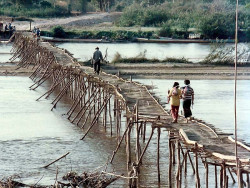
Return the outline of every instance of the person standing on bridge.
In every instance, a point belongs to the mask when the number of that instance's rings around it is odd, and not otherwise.
[[[172,123],[177,123],[178,116],[180,103],[181,95],[181,90],[179,88],[179,84],[178,82],[174,82],[173,88],[169,91],[168,98],[170,101],[171,108],[171,112],[173,120]]]
[[[99,51],[99,47],[96,47],[96,51],[94,52],[93,57],[94,63],[93,61],[94,72],[98,74],[99,76],[100,68],[100,63],[102,59],[103,61],[103,57],[101,51]]]
[[[191,106],[192,105],[194,104],[194,92],[193,88],[190,87],[190,80],[184,80],[184,84],[187,85],[181,88],[182,92],[183,103],[183,107],[184,115],[186,119],[187,124],[189,119],[190,120],[192,115]]]

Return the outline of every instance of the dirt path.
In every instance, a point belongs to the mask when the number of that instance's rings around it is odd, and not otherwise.
[[[33,18],[34,22],[32,24],[32,29],[35,25],[35,27],[39,27],[41,29],[48,29],[56,25],[64,26],[64,27],[68,28],[72,28],[74,29],[97,25],[103,23],[111,23],[115,21],[116,19],[120,17],[121,13],[119,12],[115,12],[109,13],[106,12],[102,13],[87,13],[83,15],[71,17],[63,18],[57,18],[43,19]],[[26,21],[15,21],[14,20],[13,25],[15,25],[18,30],[28,30],[30,27],[30,23]]]

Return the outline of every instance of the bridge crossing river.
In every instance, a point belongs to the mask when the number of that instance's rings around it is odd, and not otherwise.
[[[238,175],[240,180],[239,184],[243,186],[249,186],[250,158],[250,148],[239,142],[237,147],[239,159],[240,167],[236,169],[235,146],[234,140],[226,134],[219,132],[205,123],[195,119],[186,124],[184,117],[181,116],[178,123],[171,123],[172,118],[149,92],[146,86],[103,72],[98,75],[94,74],[93,69],[89,67],[80,65],[66,50],[55,47],[48,42],[44,42],[36,39],[29,33],[16,33],[13,37],[14,41],[12,50],[13,54],[12,60],[19,58],[19,67],[33,67],[34,71],[30,77],[35,82],[30,88],[35,89],[45,82],[50,83],[50,89],[37,100],[48,97],[54,92],[55,98],[52,103],[52,109],[64,98],[68,98],[71,102],[71,107],[68,109],[67,116],[70,121],[83,129],[84,135],[79,139],[84,139],[92,129],[92,128],[98,124],[109,128],[111,135],[117,136],[117,147],[114,151],[110,161],[111,162],[115,159],[116,153],[122,149],[121,145],[125,144],[126,150],[120,152],[126,152],[127,157],[128,175],[128,185],[131,187],[138,187],[138,178],[140,174],[140,168],[143,163],[144,155],[147,151],[150,142],[153,135],[157,134],[157,145],[156,162],[158,174],[155,178],[161,182],[161,171],[159,163],[160,153],[160,143],[161,133],[163,129],[168,131],[169,139],[169,161],[166,161],[169,165],[168,183],[169,187],[182,187],[183,175],[187,171],[188,163],[190,167],[195,175],[196,183],[196,187],[201,187],[198,159],[202,161],[206,170],[206,187],[208,187],[208,171],[209,167],[215,168],[214,182],[222,187],[228,187],[229,177],[235,182],[234,173]],[[177,164],[177,171],[174,182],[172,172],[174,164]],[[219,180],[217,178],[217,168],[220,167]],[[151,131],[150,135],[146,137],[146,129]],[[136,134],[133,136],[130,130],[134,130]],[[190,158],[190,153],[194,154],[194,159]],[[131,142],[132,137],[136,140],[135,143]],[[131,151],[134,146],[135,152]]]

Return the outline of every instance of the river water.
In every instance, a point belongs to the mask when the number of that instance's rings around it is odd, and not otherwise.
[[[75,58],[77,58],[82,61],[85,61],[91,59],[93,53],[96,47],[98,46],[102,52],[105,57],[107,51],[107,60],[112,61],[114,57],[117,52],[124,58],[134,57],[145,53],[145,57],[151,59],[155,58],[162,60],[168,57],[180,58],[184,57],[192,61],[198,61],[205,58],[209,54],[210,46],[209,44],[199,44],[195,43],[185,44],[179,44],[169,43],[165,44],[145,43],[57,43],[58,47],[66,49],[73,53]]]
[[[0,177],[6,177],[16,175],[20,176],[21,181],[30,184],[34,184],[38,181],[45,185],[54,184],[57,167],[59,171],[58,177],[62,177],[67,172],[72,170],[77,172],[90,171],[100,166],[105,164],[115,148],[117,143],[115,138],[111,138],[109,134],[99,127],[91,131],[84,141],[79,140],[83,134],[82,130],[68,121],[64,115],[68,108],[67,101],[58,104],[56,110],[50,111],[51,103],[55,96],[51,96],[48,100],[43,99],[38,102],[35,100],[48,90],[46,84],[34,91],[28,88],[34,83],[27,77],[8,77],[0,76],[0,123],[1,127],[0,136]],[[196,118],[202,119],[225,132],[233,133],[233,81],[227,80],[191,80],[191,85],[195,91],[195,101],[193,113]],[[249,126],[250,120],[249,116],[250,108],[249,90],[250,80],[240,80],[238,83],[238,117],[239,137],[249,143]],[[156,155],[156,136],[155,134],[144,157],[140,180],[141,187],[159,187],[157,180]],[[161,137],[160,155],[161,155],[160,165],[161,169],[161,187],[167,187],[168,161],[168,139],[167,132],[163,131]],[[167,90],[171,88],[174,80],[166,80],[152,79],[148,80],[139,79],[135,80],[148,85],[153,85],[157,87],[153,90],[162,102],[166,101],[166,96]],[[109,170],[113,169],[117,174],[126,173],[126,158],[124,150],[124,144],[118,153],[114,161],[113,165],[109,165]],[[189,166],[189,175],[182,181],[185,188],[195,187],[194,183],[195,179],[191,172]],[[45,165],[60,157],[67,152],[71,152],[66,158],[59,161],[47,169],[41,168]],[[121,179],[115,182],[111,187],[126,187],[126,181]],[[209,177],[211,187],[214,187],[213,171],[211,168]],[[200,165],[201,179],[204,186],[204,168]],[[230,181],[229,183],[230,187],[238,187]],[[147,135],[148,139],[150,131],[148,128]],[[93,49],[97,44],[92,44]],[[183,81],[177,80],[182,85]],[[75,58],[79,55],[75,53]],[[167,110],[170,106],[165,106]],[[11,46],[6,47],[10,50]]]

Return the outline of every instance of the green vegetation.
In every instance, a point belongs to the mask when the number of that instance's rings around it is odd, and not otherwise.
[[[60,26],[56,26],[52,28],[51,31],[43,31],[42,30],[41,35],[46,36],[61,38],[71,38],[90,39],[103,39],[113,41],[117,41],[121,40],[124,41],[128,41],[126,40],[132,41],[136,38],[139,37],[148,38],[152,36],[153,34],[153,32],[149,31],[150,32],[143,31],[137,31],[139,32],[121,30],[115,31],[79,31],[72,30],[66,31]]]
[[[19,17],[59,17],[73,15],[90,11],[101,11],[105,12],[114,11],[123,11],[121,18],[115,24],[121,27],[158,27],[158,33],[154,33],[154,36],[175,38],[185,39],[189,37],[189,34],[199,34],[201,39],[234,39],[235,27],[235,0],[191,0],[187,1],[173,0],[0,0],[0,15]],[[239,41],[250,41],[250,0],[239,0]],[[102,37],[128,39],[138,36],[144,36],[148,34],[118,32],[109,32],[103,31],[103,33],[97,33],[85,32],[80,33],[81,37],[86,38],[91,38],[94,36],[98,38]],[[66,38],[71,35],[69,31],[65,33]],[[147,38],[148,38],[153,36],[149,32]]]
[[[61,6],[58,4],[54,4],[54,5],[48,1],[44,0],[9,0],[11,1],[0,0],[0,15],[2,15],[14,17],[50,17],[65,16],[69,15],[68,8],[69,7]]]
[[[141,53],[139,54],[135,57],[129,58],[125,58],[121,57],[121,55],[117,52],[114,57],[112,61],[110,62],[115,64],[118,63],[193,63],[184,58],[166,58],[162,60],[156,59],[149,59],[145,57],[146,55],[146,51],[143,52],[145,53]]]
[[[225,42],[221,41],[217,41],[211,44],[210,52],[202,62],[199,62],[203,64],[222,65],[229,65],[234,66],[235,56],[235,47],[227,46],[226,46]],[[238,56],[238,63],[241,64],[240,61],[242,58],[247,57],[250,52],[250,47],[244,44],[239,44],[238,47],[239,50],[238,51],[237,58]]]
[[[215,1],[209,0],[193,0],[191,1],[166,1],[161,4],[155,4],[151,6],[142,6],[142,0],[140,4],[137,3],[125,8],[121,18],[117,25],[122,26],[142,26],[146,27],[149,26],[160,27],[158,35],[160,36],[176,38],[188,38],[190,33],[197,33],[201,34],[201,37],[205,39],[214,39],[218,38],[223,39],[233,39],[235,31],[235,2],[228,0]],[[249,35],[250,21],[250,4],[249,0],[241,0],[239,8],[239,37],[240,41],[250,41]]]

